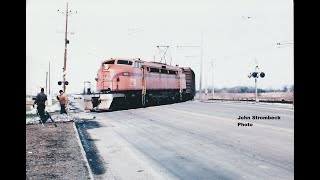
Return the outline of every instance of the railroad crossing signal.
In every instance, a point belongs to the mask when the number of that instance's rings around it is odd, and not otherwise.
[[[58,81],[58,85],[59,85],[63,84],[63,81]],[[67,82],[69,81],[65,81],[64,84],[66,85],[70,84]]]
[[[262,79],[263,78],[265,77],[265,73],[263,72],[253,72],[248,75],[249,78],[254,77],[255,78],[259,78],[259,75]]]
[[[256,64],[255,71],[249,74],[248,76],[249,78],[253,77],[255,80],[255,101],[258,102],[259,102],[257,94],[258,94],[257,91],[257,77],[258,79],[260,75],[261,78],[264,78],[265,77],[265,73],[263,72],[258,72],[257,69],[258,71],[258,67]]]

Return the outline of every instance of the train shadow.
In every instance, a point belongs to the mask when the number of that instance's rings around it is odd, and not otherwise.
[[[88,129],[100,128],[101,126],[98,122],[94,121],[85,121],[81,122],[77,122],[76,125],[77,130],[83,147],[87,157],[90,168],[91,166],[92,173],[96,175],[100,175],[106,173],[107,169],[103,162],[103,158],[100,155],[94,142],[100,140],[98,139],[93,139],[88,132]]]
[[[120,107],[112,107],[114,108],[107,110],[105,110],[91,111],[97,113],[109,112],[113,112],[126,110],[137,109],[141,109],[149,107],[153,107],[166,105],[175,104],[186,102],[187,101],[182,101],[180,102],[168,102],[152,103],[145,105],[147,106],[138,105],[134,104],[124,105]]]

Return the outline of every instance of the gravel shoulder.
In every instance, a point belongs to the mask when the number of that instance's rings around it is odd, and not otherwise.
[[[44,128],[41,124],[34,124],[26,125],[26,179],[73,179],[78,180],[90,179],[90,174],[86,165],[86,161],[83,156],[77,137],[77,133],[75,130],[73,122],[59,122],[56,127],[52,124],[46,123]]]

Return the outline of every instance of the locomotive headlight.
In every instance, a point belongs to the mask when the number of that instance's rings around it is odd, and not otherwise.
[[[129,76],[129,72],[123,72],[124,77],[125,76]]]

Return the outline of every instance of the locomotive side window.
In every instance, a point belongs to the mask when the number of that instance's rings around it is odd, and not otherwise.
[[[150,68],[150,72],[155,72],[159,73],[159,69],[155,68]]]
[[[141,62],[135,61],[134,63],[134,67],[139,68],[141,68]]]
[[[176,74],[176,71],[170,70],[169,69],[169,74]]]
[[[162,69],[161,68],[161,73],[166,74],[168,74],[168,70]]]
[[[124,60],[119,60],[118,59],[117,64],[129,65],[132,65],[132,61]]]

